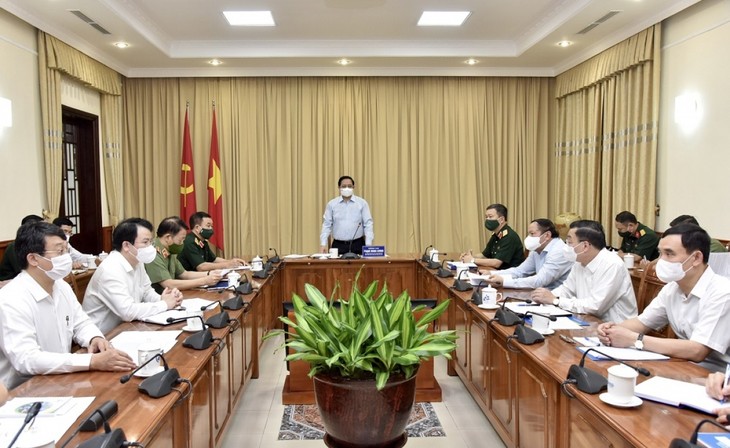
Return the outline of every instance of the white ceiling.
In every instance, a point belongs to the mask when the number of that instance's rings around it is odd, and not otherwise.
[[[128,77],[217,76],[396,76],[400,75],[475,76],[554,76],[643,29],[655,24],[700,0],[289,0],[0,0],[1,7],[31,24],[63,40]],[[222,10],[272,10],[277,27],[230,27],[222,14]],[[467,10],[473,12],[462,27],[416,27],[423,10]],[[112,34],[104,35],[68,11],[79,10]],[[576,34],[613,10],[622,11],[585,34]],[[121,40],[129,42],[131,47],[120,50],[111,44]],[[354,62],[345,68],[335,63],[341,57]],[[574,41],[571,47],[559,48],[555,44],[562,40]],[[206,62],[218,57],[224,64],[214,68]],[[480,64],[469,66],[463,62],[468,58],[477,58]]]

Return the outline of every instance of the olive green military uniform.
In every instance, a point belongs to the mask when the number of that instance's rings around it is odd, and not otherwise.
[[[176,279],[186,271],[178,260],[178,256],[174,254],[170,254],[168,250],[162,245],[158,238],[155,238],[153,244],[157,251],[156,257],[152,263],[145,264],[145,268],[155,291],[160,294],[165,290],[161,283],[166,280]]]
[[[508,226],[504,226],[499,232],[493,233],[486,247],[482,253],[486,258],[498,259],[502,261],[502,265],[498,269],[505,269],[518,266],[524,261],[524,250],[521,238],[516,232]]]
[[[4,255],[0,264],[0,281],[10,280],[16,277],[21,271],[14,247],[14,241],[9,243],[5,250]]]
[[[659,237],[653,230],[638,222],[637,230],[629,235],[623,237],[620,250],[627,254],[632,253],[644,257],[648,260],[655,260],[658,256],[658,247]]]
[[[718,240],[713,238],[711,238],[710,252],[713,253],[720,253],[727,252],[727,250],[725,246]]]
[[[214,262],[217,257],[210,248],[207,240],[200,238],[191,232],[186,237],[184,241],[182,253],[177,258],[185,270],[192,271],[196,271],[198,266],[205,262]]]

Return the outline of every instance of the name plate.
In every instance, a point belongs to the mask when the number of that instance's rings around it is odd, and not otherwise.
[[[385,250],[385,246],[363,246],[362,251],[362,258],[384,257],[386,253]]]

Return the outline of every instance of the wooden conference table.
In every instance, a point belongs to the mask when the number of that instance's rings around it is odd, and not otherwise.
[[[470,302],[471,293],[452,290],[453,279],[440,279],[413,255],[363,260],[286,260],[264,281],[260,290],[244,298],[252,304],[249,309],[228,312],[241,326],[238,330],[222,329],[213,331],[214,336],[225,339],[226,347],[215,356],[216,343],[206,350],[198,351],[182,347],[180,341],[166,356],[169,365],[178,369],[181,377],[190,379],[194,390],[186,400],[178,402],[180,394],[174,391],[166,397],[153,399],[135,390],[141,380],[134,378],[127,384],[119,384],[120,373],[84,372],[61,375],[37,376],[12,391],[15,396],[96,396],[93,403],[62,439],[66,438],[80,421],[105,401],[113,399],[119,403],[119,412],[110,421],[112,428],[123,428],[129,441],[139,441],[149,447],[185,447],[194,448],[219,446],[231,415],[249,383],[259,376],[258,359],[262,335],[279,326],[278,317],[294,291],[304,297],[304,283],[312,283],[328,293],[339,280],[343,297],[348,295],[357,271],[364,266],[360,280],[363,287],[372,279],[386,280],[392,292],[408,289],[413,298],[452,299],[452,305],[438,327],[456,329],[460,335],[453,361],[449,363],[449,373],[459,377],[508,447],[666,447],[674,437],[688,438],[702,414],[646,401],[640,407],[628,409],[614,408],[600,401],[597,395],[588,395],[568,386],[576,398],[570,398],[560,391],[570,365],[579,363],[581,353],[556,335],[546,337],[545,343],[527,346],[506,339],[515,329],[490,322],[495,312],[479,309]],[[704,369],[685,361],[671,360],[634,363],[649,369],[652,374],[701,383],[708,374]],[[136,322],[123,324],[108,334],[110,338],[124,330],[151,330],[180,328],[183,324],[163,327]],[[228,298],[229,293],[187,291],[185,296],[221,300]],[[577,336],[595,334],[596,319],[588,319],[592,325],[581,330],[557,332]],[[586,366],[604,374],[614,362],[597,362],[587,359]],[[83,432],[70,446],[95,435]],[[507,296],[525,295],[518,291],[506,291]],[[217,313],[217,309],[206,313],[206,318]],[[186,393],[187,384],[178,387]]]

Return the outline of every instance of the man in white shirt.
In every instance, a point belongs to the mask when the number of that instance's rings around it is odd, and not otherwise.
[[[541,287],[549,289],[554,289],[561,285],[567,278],[574,262],[566,257],[564,249],[565,243],[559,238],[559,234],[552,221],[544,218],[539,218],[531,222],[528,227],[528,235],[524,241],[524,247],[530,251],[528,258],[518,266],[499,271],[489,277],[488,282],[494,287],[535,289]]]
[[[51,374],[90,370],[127,371],[135,367],[134,361],[125,353],[114,349],[82,310],[71,288],[63,279],[71,270],[71,260],[63,233],[57,226],[43,222],[38,222],[20,227],[16,239],[16,251],[22,270],[20,274],[0,291],[0,378],[9,388],[13,388],[34,375]],[[88,353],[70,353],[73,341],[88,349]]]
[[[329,238],[332,234],[332,248],[337,248],[341,255],[350,251],[356,254],[362,254],[362,245],[372,245],[374,239],[373,222],[368,203],[364,199],[353,194],[355,185],[353,178],[349,176],[341,176],[338,181],[340,196],[329,201],[324,212],[322,228],[320,236],[320,252],[327,253]]]
[[[73,261],[73,269],[79,269],[84,267],[89,257],[95,257],[90,254],[85,254],[72,247],[70,243],[70,239],[73,234],[73,222],[69,219],[65,217],[59,217],[53,220],[53,224],[59,227],[64,233],[66,237],[69,252]]]
[[[637,315],[636,299],[629,274],[621,259],[606,249],[605,233],[600,223],[588,220],[581,220],[571,223],[566,241],[565,252],[567,257],[576,260],[564,284],[551,291],[544,288],[537,289],[530,295],[533,301],[555,305],[575,313],[584,313],[591,314],[605,321],[621,322]]]
[[[112,237],[113,250],[99,266],[90,281],[84,297],[83,308],[95,324],[106,333],[124,321],[140,320],[178,306],[182,300],[182,294],[176,289],[165,288],[162,295],[155,293],[143,264],[153,262],[157,253],[153,244],[152,224],[148,221],[140,218],[131,218],[121,222],[114,230]]]
[[[619,347],[634,347],[696,362],[706,361],[704,365],[712,370],[725,369],[730,349],[730,279],[714,273],[708,262],[710,250],[710,237],[701,227],[691,224],[679,224],[665,231],[659,243],[660,258],[656,266],[657,277],[667,283],[638,317],[621,323],[607,322],[598,326],[598,336],[604,344]],[[669,324],[679,339],[672,339],[644,336],[650,330],[657,330]]]

